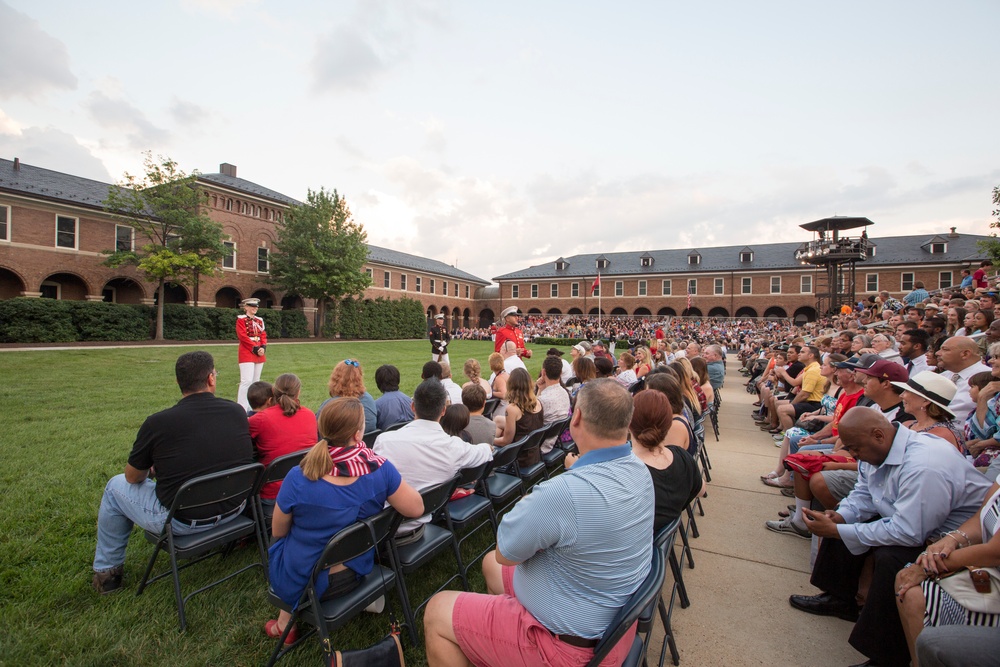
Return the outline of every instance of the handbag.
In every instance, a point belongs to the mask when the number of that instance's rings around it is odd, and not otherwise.
[[[324,643],[324,648],[329,656],[329,667],[405,667],[405,660],[400,638],[400,629],[390,605],[390,618],[391,626],[390,633],[376,644],[365,648],[345,651],[330,651],[328,640]],[[362,520],[369,529],[373,542],[377,546],[377,537],[374,530],[374,526],[370,519]],[[380,568],[383,584],[383,593],[385,593],[385,583],[384,574]]]
[[[825,426],[827,422],[815,418],[810,419],[801,419],[794,425],[811,433],[817,432]]]
[[[966,610],[979,613],[1000,614],[1000,570],[995,567],[980,568],[973,566],[968,566],[937,580],[938,585]]]

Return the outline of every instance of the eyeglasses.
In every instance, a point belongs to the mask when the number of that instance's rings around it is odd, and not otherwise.
[[[345,365],[354,366],[352,367],[360,368],[360,363],[355,360],[349,359],[345,359],[344,362]]]

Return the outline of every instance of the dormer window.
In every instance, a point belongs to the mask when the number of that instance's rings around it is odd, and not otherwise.
[[[640,263],[641,267],[648,268],[652,266],[654,261],[652,256],[648,253],[644,253],[640,258]]]
[[[559,258],[555,263],[555,271],[562,271],[567,270],[568,264],[563,258]]]
[[[739,259],[741,263],[752,262],[753,260],[753,251],[748,248],[744,248],[740,253]]]
[[[602,255],[602,256],[598,257],[596,261],[596,265],[597,269],[602,270],[607,268],[610,263],[608,259]]]
[[[929,245],[931,246],[929,248],[931,254],[942,254],[947,252],[947,243],[940,242],[936,242]]]
[[[696,251],[692,251],[688,256],[688,265],[700,265],[701,259],[701,255]]]

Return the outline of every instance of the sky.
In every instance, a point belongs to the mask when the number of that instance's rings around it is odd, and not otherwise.
[[[444,261],[485,279],[573,254],[809,240],[799,224],[834,215],[863,215],[874,221],[870,236],[990,232],[992,189],[1000,184],[1000,91],[994,76],[1000,57],[1000,2],[905,0],[655,2],[378,0],[161,0],[155,3],[0,0],[0,157],[109,182],[142,170],[142,151],[171,157],[186,171],[217,172],[222,161],[236,164],[239,176],[303,201],[308,189],[338,189],[371,243]]]

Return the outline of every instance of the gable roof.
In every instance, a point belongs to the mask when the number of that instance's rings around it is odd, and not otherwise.
[[[742,246],[703,247],[697,250],[677,249],[662,249],[648,252],[655,260],[654,267],[642,267],[639,259],[644,253],[633,251],[604,254],[611,262],[604,275],[640,275],[682,273],[709,273],[727,271],[791,270],[804,268],[794,257],[795,250],[801,246],[802,242],[787,242],[754,245],[752,266],[738,260]],[[879,246],[877,255],[857,264],[860,271],[869,266],[971,262],[983,259],[986,255],[979,248],[976,242],[989,238],[981,235],[958,234],[948,238],[948,253],[929,255],[923,248],[926,235],[871,238],[868,243]],[[513,280],[541,278],[592,277],[595,273],[595,261],[599,254],[582,254],[565,258],[569,265],[565,271],[554,272],[552,261],[532,266],[499,276],[493,280]],[[701,264],[688,264],[688,256],[701,255]]]
[[[242,178],[235,177],[220,173],[197,174],[198,180],[225,187],[237,191],[271,200],[287,206],[299,206],[303,203],[276,191],[275,191]]]
[[[480,278],[443,262],[369,244],[369,254],[368,261],[400,268],[405,268],[452,277],[481,285],[488,285],[489,281]]]
[[[13,161],[0,159],[0,192],[9,192],[52,201],[63,202],[95,209],[103,209],[103,203],[112,184],[20,163],[17,170]]]

